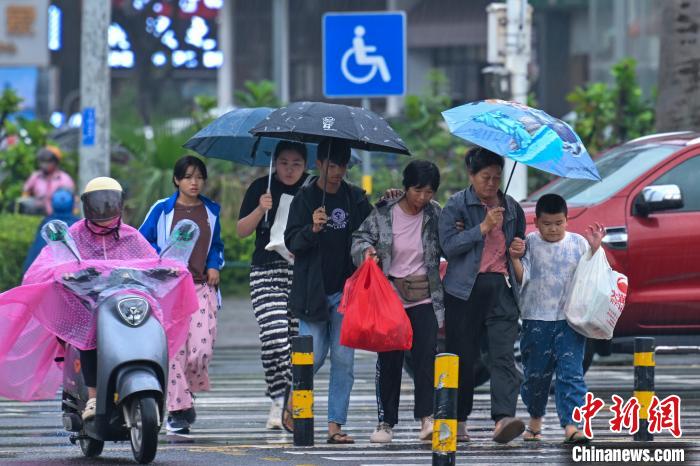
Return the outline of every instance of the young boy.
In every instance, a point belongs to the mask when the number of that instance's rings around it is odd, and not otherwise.
[[[538,231],[529,234],[524,242],[517,238],[510,247],[516,278],[521,283],[520,304],[523,322],[521,348],[525,380],[521,388],[521,396],[530,415],[530,420],[524,436],[525,441],[541,441],[542,420],[546,409],[553,372],[556,371],[556,404],[561,426],[565,429],[565,443],[586,443],[587,439],[572,418],[573,408],[583,405],[587,389],[583,376],[583,360],[586,338],[570,328],[565,318],[564,307],[579,260],[590,249],[592,255],[598,248],[605,233],[603,226],[597,223],[589,226],[583,236],[566,231],[568,212],[566,202],[561,196],[554,194],[545,194],[536,203],[536,226]]]

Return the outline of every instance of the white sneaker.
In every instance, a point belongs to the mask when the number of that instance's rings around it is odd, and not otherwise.
[[[87,402],[84,411],[83,410],[82,417],[83,421],[87,421],[90,420],[95,417],[96,413],[96,398],[90,398]]]
[[[420,440],[424,441],[433,439],[432,437],[434,426],[434,421],[432,416],[428,416],[421,419],[421,429],[419,435]]]
[[[370,437],[370,443],[391,443],[393,436],[393,429],[389,424],[385,423],[380,423]]]
[[[282,430],[282,422],[281,422],[283,403],[283,398],[276,398],[272,400],[270,411],[266,424],[266,429]]]

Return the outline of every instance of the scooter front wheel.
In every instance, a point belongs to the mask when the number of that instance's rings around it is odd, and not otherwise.
[[[90,457],[90,458],[99,456],[102,453],[104,445],[104,441],[98,440],[92,438],[84,437],[85,438],[80,438],[79,442],[81,450],[85,457]]]
[[[132,426],[130,431],[130,435],[132,450],[135,460],[142,464],[150,463],[155,458],[157,449],[158,439],[158,435],[160,428],[158,424],[158,405],[154,397],[150,395],[138,396],[137,394],[130,402],[129,410]]]

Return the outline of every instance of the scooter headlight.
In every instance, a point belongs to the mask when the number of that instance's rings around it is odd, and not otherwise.
[[[118,311],[123,320],[128,324],[132,326],[138,326],[144,321],[150,308],[149,304],[145,299],[133,297],[135,298],[126,298],[118,302]]]

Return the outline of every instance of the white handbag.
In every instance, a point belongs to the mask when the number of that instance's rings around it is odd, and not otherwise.
[[[611,339],[617,322],[623,310],[627,294],[628,280],[626,276],[613,270],[609,264],[603,249],[599,248],[591,258],[590,249],[580,260],[573,279],[572,291],[565,305],[565,316],[570,326],[579,333],[589,338],[598,339]]]
[[[294,256],[286,247],[284,240],[284,234],[286,227],[291,203],[293,199],[293,196],[286,194],[282,194],[279,203],[270,233],[270,241],[265,248],[268,251],[275,251],[292,265],[294,264]]]

